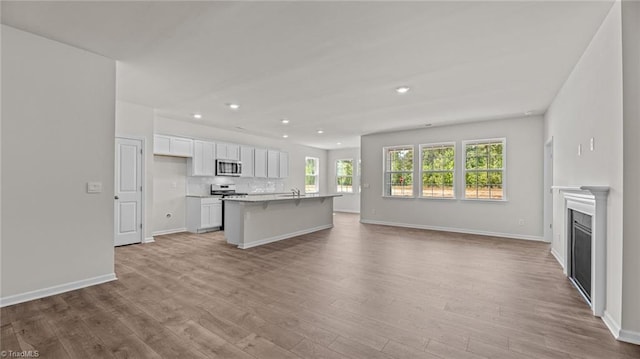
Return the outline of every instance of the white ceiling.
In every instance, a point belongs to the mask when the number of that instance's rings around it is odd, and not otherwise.
[[[583,52],[611,6],[611,1],[592,2],[295,2],[54,2],[2,1],[2,23],[98,53],[118,60],[117,95],[119,99],[154,107],[163,116],[190,121],[191,113],[200,112],[205,117],[200,122],[227,129],[244,128],[247,132],[277,138],[286,133],[289,141],[327,149],[359,146],[359,136],[369,133],[458,122],[520,116],[526,111],[544,112]],[[405,95],[396,95],[394,88],[406,84],[413,89]],[[224,105],[232,101],[242,107],[234,112]],[[289,125],[279,123],[284,116],[291,121]]]

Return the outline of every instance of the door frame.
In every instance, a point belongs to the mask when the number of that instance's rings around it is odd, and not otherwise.
[[[137,140],[141,142],[141,172],[140,174],[142,190],[141,193],[141,201],[140,205],[141,211],[141,218],[143,225],[141,229],[141,244],[144,244],[154,242],[153,237],[147,241],[146,234],[146,193],[147,189],[146,180],[146,139],[144,136],[126,135],[116,134],[114,138],[114,143],[119,139]],[[114,220],[114,232],[113,236],[115,239],[115,217]],[[117,180],[114,175],[114,189],[116,188],[115,183]],[[114,159],[116,154],[114,153]],[[115,207],[115,201],[114,204]]]
[[[552,226],[554,221],[554,216],[553,212],[554,206],[554,198],[552,190],[553,182],[553,156],[554,152],[553,141],[553,135],[546,142],[544,146],[543,173],[543,237],[545,242],[552,243],[554,230]]]

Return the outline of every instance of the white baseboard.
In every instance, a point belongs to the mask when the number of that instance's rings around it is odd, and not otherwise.
[[[145,239],[144,237],[143,243],[151,243],[155,242],[155,239],[152,237],[146,237]]]
[[[307,229],[271,237],[257,241],[246,244],[241,244],[237,247],[241,249],[246,249],[266,244],[306,234],[326,229],[332,228],[334,224],[329,224]]]
[[[29,301],[46,297],[62,293],[87,287],[112,281],[118,279],[114,273],[104,275],[67,283],[50,287],[0,298],[0,307],[3,307]]]
[[[163,235],[178,233],[185,232],[188,230],[185,228],[179,228],[175,229],[171,229],[167,230],[156,231],[152,233],[152,236],[156,236]]]
[[[359,214],[360,212],[361,211],[353,210],[349,210],[335,209],[334,207],[334,212],[351,213]]]
[[[424,225],[382,221],[362,219],[361,218],[360,223],[400,227],[441,231],[459,233],[498,237],[515,239],[519,239],[536,241],[540,241],[544,242],[544,238],[541,236],[534,236],[528,235],[493,232],[484,231],[469,229]]]
[[[565,264],[564,263],[561,259],[561,257],[554,248],[551,248],[551,253],[563,269],[565,268]]]
[[[640,345],[640,332],[631,331],[623,329],[620,331],[620,335],[617,339],[620,341],[622,341],[638,345]]]
[[[613,318],[609,312],[605,310],[604,314],[601,318],[614,337],[614,338],[618,339],[620,336],[620,324]]]

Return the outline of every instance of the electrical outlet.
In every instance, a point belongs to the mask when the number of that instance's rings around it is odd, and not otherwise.
[[[102,183],[100,182],[88,182],[87,185],[87,193],[101,193],[102,191]]]
[[[520,226],[524,226],[525,224],[525,220],[523,219],[519,219],[518,224]]]

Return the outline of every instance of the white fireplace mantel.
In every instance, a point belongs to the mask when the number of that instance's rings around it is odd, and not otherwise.
[[[572,209],[592,216],[592,239],[591,278],[591,305],[594,316],[603,317],[606,303],[606,279],[607,217],[607,199],[609,191],[609,186],[551,186],[562,194],[564,202],[563,215],[564,229],[562,233],[562,240],[565,246],[564,267],[565,275],[570,276],[571,265],[570,230],[568,211]]]

